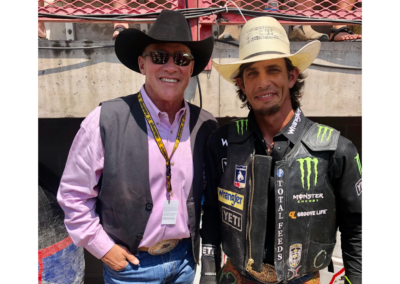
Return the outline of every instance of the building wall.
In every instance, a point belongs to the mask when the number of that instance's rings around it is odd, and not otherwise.
[[[122,65],[116,57],[113,46],[114,42],[85,40],[72,42],[64,41],[40,41],[39,46],[44,47],[78,47],[111,46],[107,48],[66,50],[52,49],[39,49],[39,66],[38,75],[39,97],[39,118],[86,117],[100,102],[118,97],[136,93],[144,82],[144,76],[134,72]],[[361,117],[361,70],[341,69],[311,65],[305,72],[307,76],[302,103],[302,110],[307,116],[326,117]],[[248,110],[240,108],[241,103],[236,97],[235,86],[222,78],[213,68],[211,71],[203,71],[199,76],[202,97],[203,107],[217,117],[232,116],[245,116]],[[314,63],[332,66],[361,67],[361,42],[345,42],[343,43],[322,43],[321,51]],[[212,57],[221,62],[228,62],[234,60],[238,57],[238,47],[224,43],[216,42]],[[196,78],[192,78],[185,94],[185,98],[196,105],[200,105],[199,92]],[[296,42],[290,44],[292,53],[302,48],[306,43]]]

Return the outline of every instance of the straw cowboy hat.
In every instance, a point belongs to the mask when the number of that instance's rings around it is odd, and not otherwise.
[[[238,74],[240,65],[260,61],[281,58],[287,58],[291,60],[292,64],[302,72],[309,67],[317,56],[319,52],[321,44],[319,41],[313,41],[302,48],[294,54],[290,54],[290,44],[285,30],[279,22],[271,17],[259,17],[249,20],[243,27],[240,35],[239,44],[239,60],[231,63],[222,64],[218,63],[220,58],[213,59],[212,63],[214,67],[221,76],[229,82],[235,84],[235,78]]]
[[[163,10],[146,34],[134,28],[124,30],[117,36],[115,44],[115,52],[119,60],[127,67],[136,72],[141,73],[138,64],[138,57],[141,56],[144,50],[148,45],[158,43],[179,43],[189,47],[190,50],[195,62],[192,77],[199,74],[207,65],[211,57],[214,44],[214,38],[211,36],[204,40],[200,41],[192,41],[188,24],[183,14],[177,11]]]

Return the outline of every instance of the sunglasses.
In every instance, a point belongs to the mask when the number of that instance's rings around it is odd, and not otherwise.
[[[183,52],[177,52],[172,54],[164,51],[151,51],[147,53],[142,56],[145,57],[149,55],[152,62],[152,63],[161,65],[167,63],[170,57],[171,56],[172,56],[174,63],[179,66],[187,66],[191,63],[194,58],[191,54]]]

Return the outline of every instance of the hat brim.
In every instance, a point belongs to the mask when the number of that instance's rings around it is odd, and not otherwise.
[[[212,64],[217,71],[224,79],[233,84],[237,83],[236,82],[235,78],[239,73],[239,68],[242,64],[255,62],[274,59],[282,58],[286,58],[290,59],[293,65],[298,68],[301,73],[308,68],[315,59],[320,51],[321,43],[318,41],[313,41],[302,48],[294,54],[286,54],[276,53],[264,54],[249,58],[250,59],[236,61],[234,62],[222,64],[217,62],[224,58],[216,58],[212,60]]]
[[[179,43],[185,45],[190,49],[195,61],[192,77],[197,75],[202,72],[210,60],[212,54],[214,43],[214,38],[211,36],[204,40],[200,41],[179,41],[157,40],[136,29],[126,29],[117,36],[115,43],[115,52],[119,60],[127,67],[136,72],[141,73],[138,64],[138,57],[141,56],[146,47],[151,44],[162,43]]]

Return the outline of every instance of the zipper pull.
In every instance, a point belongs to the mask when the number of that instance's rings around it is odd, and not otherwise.
[[[252,271],[252,267],[251,267],[254,262],[254,261],[251,257],[248,261],[246,268],[246,271]]]

